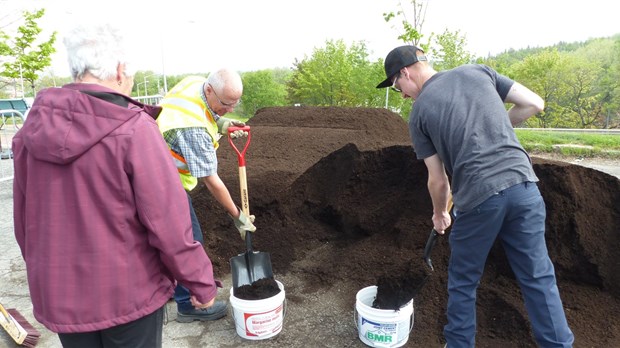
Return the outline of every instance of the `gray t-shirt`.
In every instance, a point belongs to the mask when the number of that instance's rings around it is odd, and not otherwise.
[[[530,158],[517,139],[506,110],[504,100],[514,81],[498,73],[490,67],[482,65],[465,65],[447,71],[439,72],[426,82],[414,104],[410,116],[409,127],[414,149],[419,159],[427,158],[437,153],[452,178],[451,184],[454,205],[458,210],[469,211],[497,192],[522,182],[537,182],[538,180],[533,170]]]

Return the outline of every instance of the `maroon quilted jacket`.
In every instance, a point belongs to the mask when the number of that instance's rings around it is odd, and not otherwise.
[[[204,304],[218,294],[211,262],[200,243],[193,242],[188,202],[165,143],[152,116],[147,111],[156,116],[159,109],[141,105],[102,86],[89,84],[70,84],[60,88],[50,88],[39,92],[25,123],[13,139],[14,165],[14,224],[16,238],[26,263],[28,280],[35,318],[52,331],[62,333],[95,331],[136,320],[162,307],[170,298],[175,286],[174,278],[186,286]]]

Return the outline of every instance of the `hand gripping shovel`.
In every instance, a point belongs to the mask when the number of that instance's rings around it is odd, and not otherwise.
[[[257,280],[265,278],[273,278],[273,272],[269,253],[253,251],[252,242],[252,237],[253,233],[247,232],[245,237],[246,247],[246,252],[230,259],[233,287],[236,288],[246,285],[250,285]],[[250,216],[249,205],[249,199],[245,163],[245,154],[250,143],[251,137],[250,128],[248,125],[241,127],[232,126],[228,128],[228,140],[238,157],[241,198],[242,202],[242,210],[246,215]],[[231,133],[240,130],[248,133],[247,141],[241,153],[232,140]]]
[[[435,229],[434,226],[430,234],[425,246],[424,252],[424,256],[423,256],[425,263],[430,269],[432,271],[434,271],[434,268],[432,264],[431,257],[431,253],[437,241],[439,234]],[[448,203],[448,211],[449,213],[451,209],[453,204],[451,196]]]

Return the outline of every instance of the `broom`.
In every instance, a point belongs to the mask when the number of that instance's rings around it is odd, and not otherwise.
[[[3,315],[0,315],[0,323],[17,344],[32,348],[37,344],[41,334],[15,309],[5,309],[0,303],[0,311]]]

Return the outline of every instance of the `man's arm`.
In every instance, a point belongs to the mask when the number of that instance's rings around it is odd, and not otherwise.
[[[245,240],[246,232],[252,232],[256,231],[256,227],[253,225],[254,219],[253,215],[247,215],[239,208],[235,204],[227,188],[219,176],[216,173],[210,176],[202,178],[203,181],[211,193],[226,211],[233,220],[235,226],[238,230],[242,239]]]
[[[239,211],[236,205],[233,200],[229,191],[217,173],[214,174],[203,178],[202,179],[204,183],[210,192],[220,204],[228,213],[232,217],[239,217]]]
[[[508,111],[509,118],[513,127],[518,125],[526,120],[530,117],[544,109],[544,100],[538,95],[526,87],[516,82],[515,82],[508,93],[505,99],[505,102],[514,104],[512,108]]]
[[[451,218],[448,211],[448,205],[450,194],[450,185],[443,163],[437,154],[436,154],[424,159],[424,161],[428,171],[428,189],[432,200],[433,208],[433,215],[432,219],[435,229],[439,234],[443,234],[445,230],[451,225]]]

